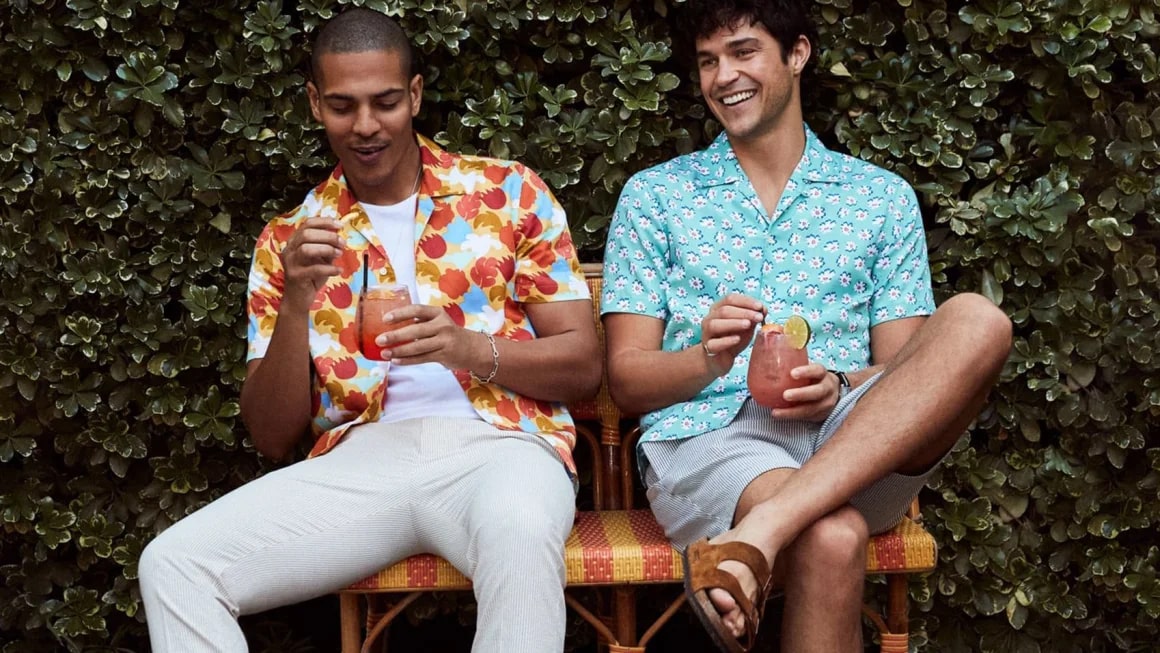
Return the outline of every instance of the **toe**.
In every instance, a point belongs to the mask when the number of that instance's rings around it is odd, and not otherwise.
[[[734,612],[740,612],[737,609],[737,603],[732,595],[728,592],[722,589],[714,589],[709,592],[710,599],[719,614],[724,615]]]
[[[745,619],[739,610],[734,610],[722,616],[722,620],[732,637],[739,638],[746,634],[745,623]]]
[[[746,634],[746,617],[737,599],[727,591],[723,589],[714,589],[709,592],[710,600],[721,617],[722,622],[734,638],[740,638]],[[747,566],[729,561],[721,563],[720,568],[738,579],[742,589],[751,601],[756,592],[756,580],[751,570]]]

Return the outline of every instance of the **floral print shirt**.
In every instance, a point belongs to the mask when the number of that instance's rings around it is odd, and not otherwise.
[[[563,211],[541,178],[519,163],[449,153],[418,134],[423,169],[415,219],[417,289],[420,303],[442,307],[458,325],[516,341],[537,337],[523,304],[589,299]],[[280,254],[299,224],[313,215],[338,219],[346,246],[337,263],[342,270],[319,291],[310,312],[310,351],[313,363],[312,429],[317,438],[309,455],[322,455],[334,447],[351,426],[376,420],[384,405],[389,367],[364,358],[360,353],[356,325],[357,302],[364,283],[364,256],[372,283],[392,283],[395,273],[369,219],[348,188],[340,166],[294,210],[271,220],[257,239],[248,285],[248,360],[264,358],[277,320],[284,278]],[[570,474],[576,475],[571,453],[576,439],[575,427],[563,404],[529,399],[495,383],[482,383],[464,370],[452,370],[479,417],[499,428],[533,433],[545,438],[558,454]]]
[[[916,196],[906,181],[865,161],[828,150],[807,127],[805,151],[774,210],[766,214],[724,133],[705,150],[685,155],[634,175],[623,188],[606,243],[602,312],[643,314],[665,321],[662,350],[675,352],[701,343],[700,322],[712,304],[728,294],[738,293],[760,299],[769,311],[768,320],[782,322],[792,314],[804,316],[812,328],[808,357],[830,369],[850,371],[870,365],[870,327],[893,319],[931,314],[934,308],[925,238]],[[746,382],[751,347],[738,356],[730,372],[711,383],[693,398],[643,416],[641,442],[687,438],[724,427],[736,416],[749,393]]]

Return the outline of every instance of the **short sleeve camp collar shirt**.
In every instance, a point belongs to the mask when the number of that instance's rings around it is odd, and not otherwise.
[[[867,162],[829,150],[806,128],[806,148],[774,211],[765,214],[724,133],[707,148],[635,174],[624,187],[609,231],[605,255],[602,312],[642,314],[664,320],[663,351],[676,351],[700,344],[700,321],[715,301],[733,292],[760,299],[769,310],[768,320],[782,322],[791,315],[803,315],[812,327],[809,358],[831,369],[850,371],[870,365],[869,328],[888,320],[930,314],[934,308],[925,238],[915,193],[903,179]],[[643,416],[644,441],[686,438],[726,426],[736,415],[748,395],[746,377],[751,349],[745,350],[729,373],[713,382],[692,399]]]
[[[422,166],[415,225],[417,290],[421,304],[441,306],[458,325],[516,341],[536,337],[523,304],[585,299],[589,297],[564,212],[542,180],[522,164],[447,152],[418,134]],[[365,271],[375,283],[393,283],[394,271],[368,217],[349,190],[340,166],[293,211],[270,221],[257,240],[249,281],[248,361],[264,357],[277,319],[284,273],[279,255],[300,223],[312,216],[329,216],[339,221],[346,248],[337,263],[342,270],[320,290],[310,311],[310,349],[314,372],[312,431],[317,437],[310,456],[329,452],[352,425],[376,420],[382,409],[389,371],[360,354],[356,326],[356,309]],[[571,474],[576,472],[571,454],[577,432],[563,404],[525,398],[498,384],[481,382],[464,370],[452,370],[479,417],[499,428],[538,434],[554,448]]]

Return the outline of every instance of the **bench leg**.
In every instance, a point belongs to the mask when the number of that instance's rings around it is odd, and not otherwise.
[[[903,574],[886,576],[888,594],[884,614],[880,615],[868,605],[863,605],[863,614],[874,624],[880,635],[880,653],[907,653],[909,634],[909,600],[907,576]]]
[[[906,653],[908,646],[909,612],[909,597],[908,578],[906,574],[899,574],[887,576],[888,598],[886,620],[890,631],[889,635],[884,633],[882,639],[882,653]]]
[[[382,636],[380,651],[386,651],[386,631],[395,618],[401,614],[408,606],[422,595],[423,591],[416,591],[408,594],[394,604],[383,614],[377,620],[373,626],[368,625],[368,631],[361,653],[370,653],[372,644]]]
[[[864,612],[878,628],[881,642],[880,653],[908,653],[909,606],[908,583],[906,574],[893,574],[886,577],[888,594],[885,609],[884,619],[866,607],[862,608]]]
[[[340,593],[340,602],[341,653],[359,653],[361,646],[360,603],[360,598],[357,594]]]
[[[908,633],[881,633],[881,644],[880,653],[908,653]]]
[[[615,587],[613,591],[613,610],[615,621],[615,629],[618,641],[621,645],[630,647],[635,645],[637,641],[636,620],[636,593],[635,588],[627,587]]]
[[[565,603],[597,631],[601,645],[619,645],[617,637],[603,620],[589,611],[583,604],[569,593],[565,593]]]

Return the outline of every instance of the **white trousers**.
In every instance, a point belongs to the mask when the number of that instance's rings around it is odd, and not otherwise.
[[[145,549],[139,563],[140,584],[153,652],[239,653],[248,650],[236,618],[336,591],[414,553],[429,552],[441,556],[473,580],[478,609],[473,653],[514,652],[544,653],[563,650],[565,625],[563,546],[574,519],[574,491],[563,465],[548,445],[535,435],[496,429],[479,420],[426,418],[355,427],[333,451],[260,477],[186,517],[155,538]]]

